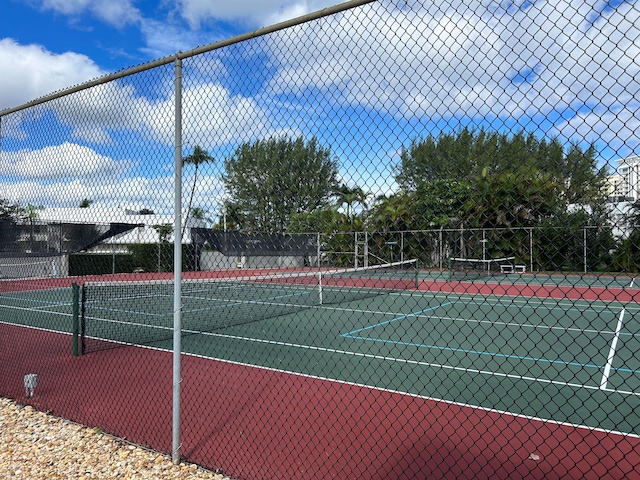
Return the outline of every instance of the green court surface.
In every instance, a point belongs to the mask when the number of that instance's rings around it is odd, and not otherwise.
[[[208,332],[190,332],[190,317],[219,316],[222,311],[235,311],[238,299],[204,300],[200,294],[183,297],[184,336],[181,344],[185,353],[357,384],[547,420],[640,435],[640,329],[640,304],[516,296],[472,295],[409,290],[329,305],[306,305],[300,309],[229,327],[210,328]],[[5,321],[65,332],[71,332],[71,288],[44,292],[4,292],[0,297],[2,317]],[[149,303],[119,303],[115,300],[85,320],[89,323],[107,323],[117,331],[117,340],[136,337],[153,323],[163,331],[165,340],[152,340],[150,347],[171,349],[172,314],[161,313],[173,300],[168,296]]]
[[[636,426],[626,433],[640,434],[640,357],[634,354],[640,349],[639,307],[619,304],[565,300],[484,296],[444,295],[425,292],[410,292],[383,296],[346,305],[318,308],[303,314],[283,316],[183,339],[183,348],[191,353],[344,381],[556,421],[615,430],[621,425]]]
[[[71,333],[73,325],[72,313],[73,305],[73,297],[71,288],[57,288],[59,289],[13,291],[0,293],[0,320],[4,322],[59,332]]]

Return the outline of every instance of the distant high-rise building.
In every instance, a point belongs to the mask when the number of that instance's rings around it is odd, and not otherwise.
[[[640,155],[635,155],[618,160],[618,166],[616,174],[609,177],[609,187],[610,191],[609,196],[622,201],[634,201],[640,198]]]

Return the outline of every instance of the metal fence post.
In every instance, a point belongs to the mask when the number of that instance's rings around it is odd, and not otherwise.
[[[182,89],[182,60],[176,55],[175,64],[175,134],[174,157],[175,164],[174,189],[175,202],[174,207],[174,293],[173,358],[173,411],[172,460],[174,464],[179,464],[180,460],[180,394],[181,372],[181,296],[182,238],[180,237],[182,208],[181,194],[182,186],[182,101],[181,97]]]

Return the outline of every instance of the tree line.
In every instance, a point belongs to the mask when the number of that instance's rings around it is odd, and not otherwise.
[[[629,235],[619,238],[614,237],[613,222],[607,203],[607,166],[598,166],[594,144],[583,149],[577,142],[566,146],[558,138],[546,139],[524,132],[509,134],[483,129],[464,128],[459,131],[417,138],[401,150],[398,163],[393,171],[393,193],[375,197],[360,186],[341,182],[338,159],[315,138],[274,137],[243,143],[227,159],[216,159],[199,145],[183,159],[183,168],[194,167],[194,173],[188,201],[188,215],[205,219],[207,213],[204,208],[192,206],[200,165],[221,160],[226,198],[219,218],[211,222],[214,228],[252,232],[322,233],[329,243],[325,248],[336,252],[353,250],[353,244],[346,232],[374,232],[382,235],[400,231],[458,230],[460,234],[448,236],[444,248],[448,256],[498,258],[511,255],[527,265],[534,255],[537,269],[582,271],[586,259],[590,271],[637,271],[640,262],[639,229],[632,228],[640,222],[640,202],[634,203],[626,221],[630,226]],[[417,236],[407,237],[406,254],[421,259],[426,267],[434,262],[434,253]],[[23,208],[0,199],[0,218],[30,218],[34,208]],[[387,246],[382,241],[371,246],[382,257]],[[535,240],[532,245],[527,229],[536,229]]]
[[[533,253],[537,269],[582,271],[586,257],[589,271],[636,270],[639,261],[636,229],[623,239],[614,237],[613,222],[607,204],[607,166],[598,166],[594,144],[583,149],[577,142],[566,146],[557,138],[545,139],[526,132],[508,134],[482,129],[464,128],[456,132],[416,139],[401,150],[400,159],[393,173],[394,193],[375,197],[358,185],[348,185],[339,180],[339,164],[329,149],[315,139],[276,137],[243,144],[225,161],[223,179],[228,197],[224,204],[225,228],[249,232],[319,232],[335,240],[327,249],[334,251],[354,249],[347,235],[330,235],[348,232],[373,232],[382,233],[452,229],[468,233],[450,237],[445,248],[449,256],[480,258],[481,254],[490,257],[516,256],[520,262],[528,264]],[[426,266],[433,262],[434,254],[417,238],[407,237],[406,253],[421,258]],[[536,228],[535,243],[531,246],[531,235],[522,231]],[[637,223],[631,218],[640,208],[637,202],[628,220],[631,225]],[[382,241],[379,246],[381,256],[385,247]],[[221,219],[215,227],[223,227]],[[585,257],[585,240],[588,250]]]

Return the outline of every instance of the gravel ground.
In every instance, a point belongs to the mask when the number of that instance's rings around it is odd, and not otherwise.
[[[0,479],[69,479],[78,480],[101,479],[177,479],[230,480],[222,475],[211,472],[192,464],[173,465],[170,457],[132,445],[122,440],[102,433],[98,430],[82,426],[38,411],[29,406],[22,406],[12,401],[0,397]]]

